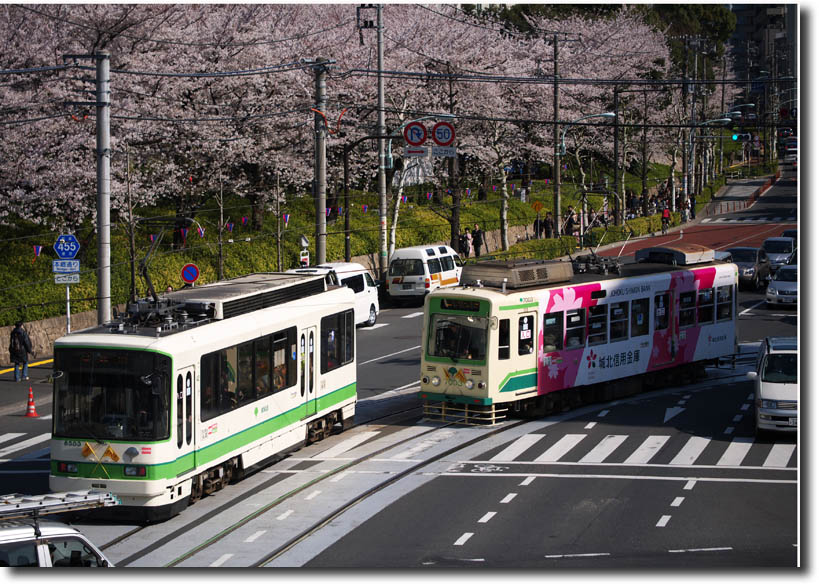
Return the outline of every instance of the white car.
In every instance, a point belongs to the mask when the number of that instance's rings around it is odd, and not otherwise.
[[[755,381],[755,417],[757,434],[766,431],[796,432],[798,423],[798,397],[799,393],[797,360],[798,356],[798,343],[796,337],[768,337],[762,343],[756,364],[756,371],[747,373],[747,377]]]
[[[356,325],[364,325],[370,327],[376,323],[380,310],[377,285],[366,268],[359,263],[349,262],[332,262],[313,266],[291,269],[287,273],[308,274],[322,274],[332,278],[333,283],[351,288],[355,294],[355,307],[354,312]]]
[[[0,521],[0,567],[110,567],[114,566],[99,549],[77,530],[63,523],[50,521],[39,521],[39,538],[35,533],[34,523],[25,520]]]

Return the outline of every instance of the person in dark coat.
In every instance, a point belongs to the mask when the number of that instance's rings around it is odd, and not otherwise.
[[[23,328],[23,321],[18,321],[15,326],[10,335],[9,353],[10,359],[14,365],[14,371],[15,381],[18,382],[22,379],[29,380],[28,369],[28,354],[33,352],[30,339],[27,333]]]
[[[480,252],[484,242],[483,237],[483,233],[479,227],[480,226],[476,223],[472,232],[472,243],[475,253],[476,258],[480,256]]]

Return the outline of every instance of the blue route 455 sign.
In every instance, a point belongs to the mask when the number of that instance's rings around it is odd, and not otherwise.
[[[54,245],[54,248],[59,258],[65,260],[74,259],[78,252],[79,252],[80,246],[79,242],[73,234],[61,234],[58,238]]]

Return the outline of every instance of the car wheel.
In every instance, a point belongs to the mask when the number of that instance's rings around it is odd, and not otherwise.
[[[371,327],[376,323],[377,317],[377,313],[374,305],[371,305],[369,313],[369,319],[365,322],[365,326],[370,327]]]

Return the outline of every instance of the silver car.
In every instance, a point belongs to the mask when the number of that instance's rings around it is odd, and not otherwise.
[[[798,300],[798,267],[795,265],[787,265],[781,267],[772,278],[766,292],[766,299],[768,306],[788,304],[789,305],[795,305]]]
[[[766,239],[762,245],[763,250],[765,251],[770,261],[771,267],[771,271],[774,272],[781,266],[785,264],[788,258],[795,248],[796,245],[793,239],[788,237],[772,237]]]

